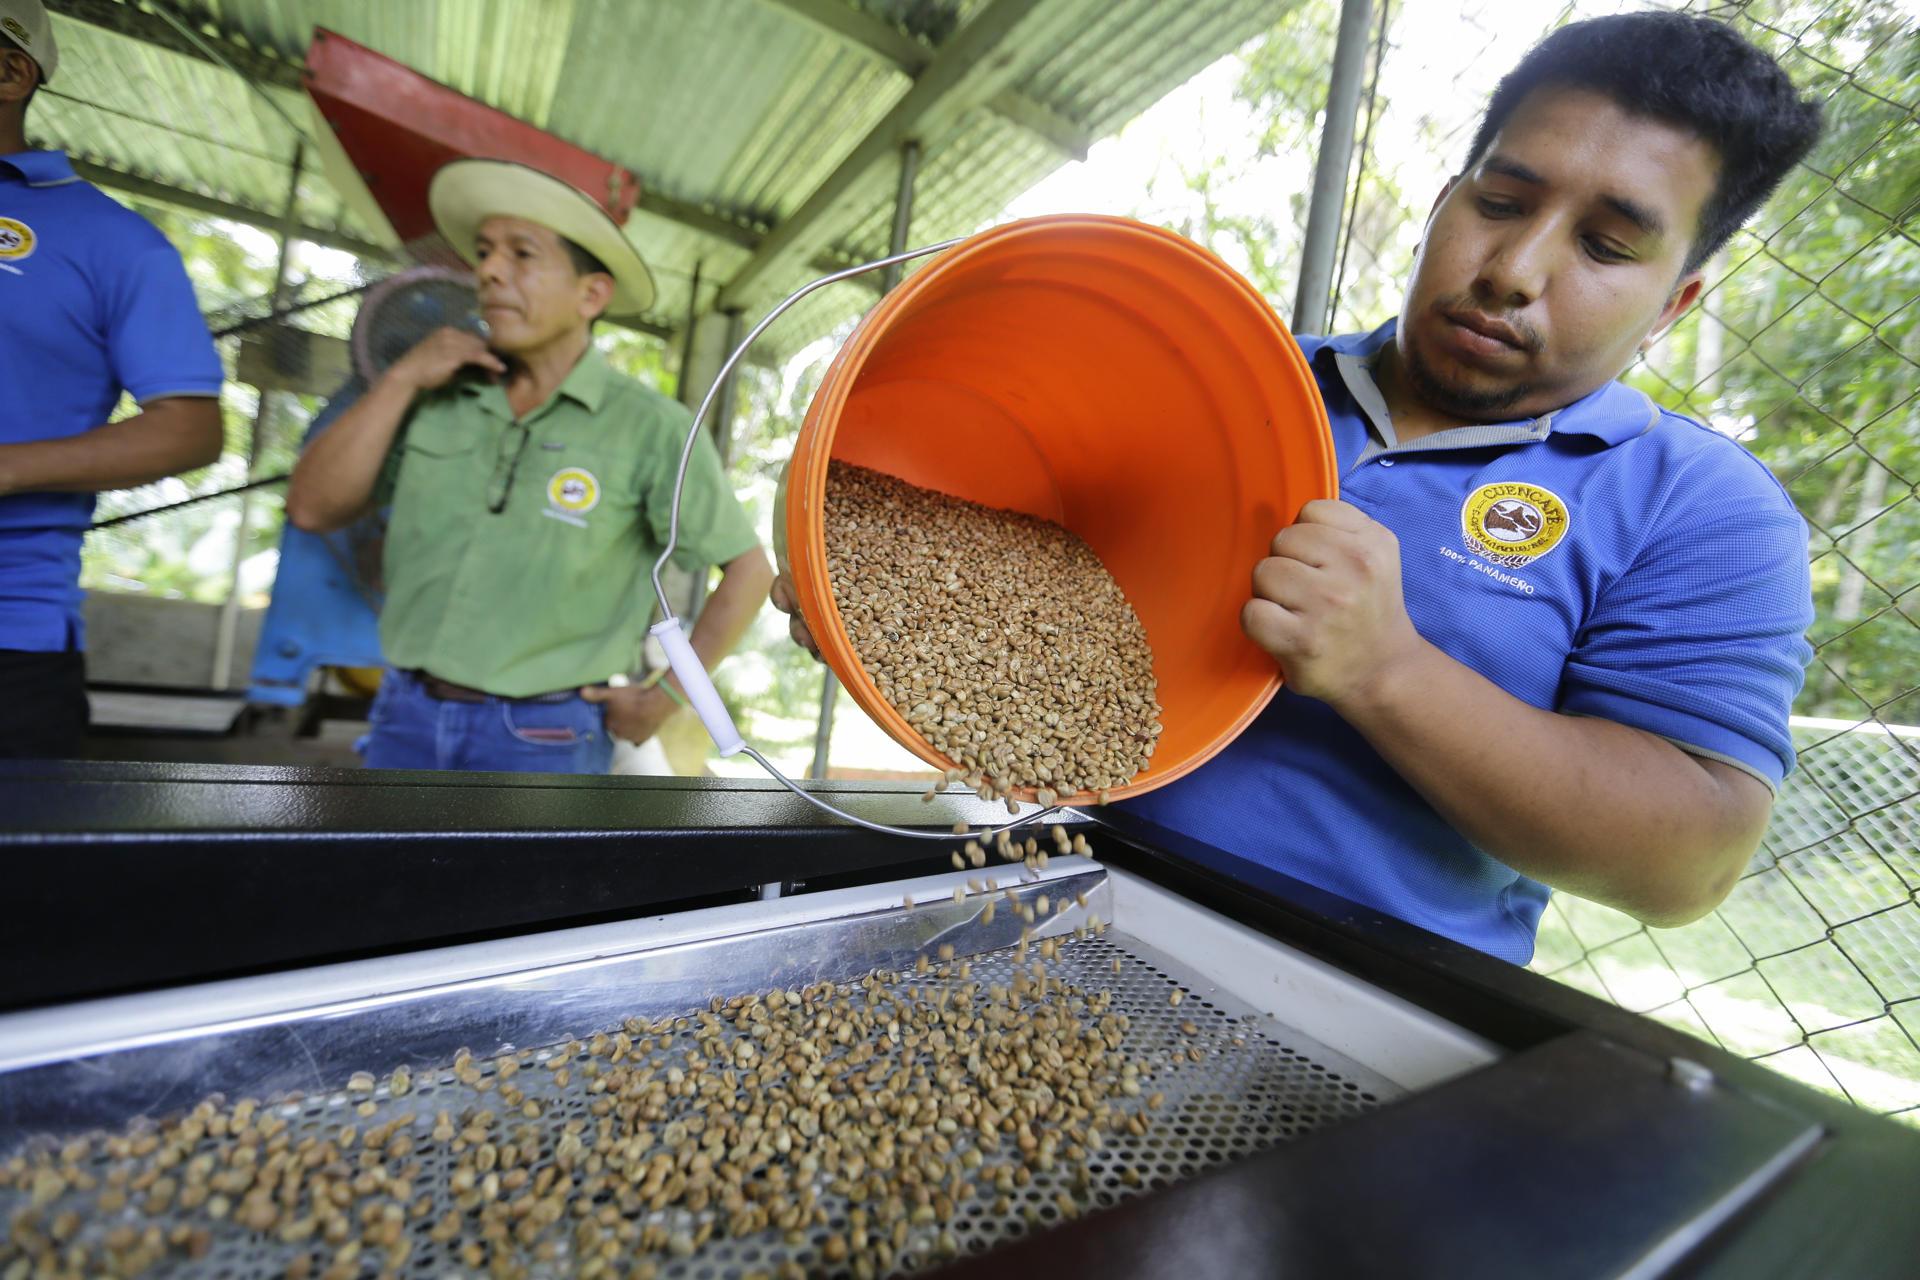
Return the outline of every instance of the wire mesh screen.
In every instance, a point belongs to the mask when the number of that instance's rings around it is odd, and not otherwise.
[[[1817,620],[1810,637],[1816,649],[1793,726],[1801,763],[1782,789],[1765,843],[1726,902],[1700,923],[1664,931],[1564,894],[1555,897],[1541,928],[1534,968],[1870,1107],[1920,1123],[1920,727],[1920,571],[1912,552],[1920,542],[1920,238],[1920,49],[1913,6],[1892,0],[1757,0],[1753,2],[1666,4],[1723,19],[1776,57],[1799,86],[1825,101],[1824,139],[1752,223],[1707,264],[1702,302],[1626,375],[1656,399],[1738,440],[1774,470],[1808,520]],[[1480,0],[1434,5],[1388,0],[1384,32],[1369,53],[1332,315],[1337,333],[1372,327],[1396,312],[1430,202],[1464,160],[1479,113],[1496,82],[1541,35],[1566,21],[1653,6],[1588,0],[1553,7]],[[1445,95],[1418,86],[1452,84]]]

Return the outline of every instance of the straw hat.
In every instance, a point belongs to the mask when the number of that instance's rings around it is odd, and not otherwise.
[[[617,317],[644,314],[656,296],[655,284],[640,255],[610,215],[589,196],[558,178],[517,162],[483,159],[461,159],[447,163],[433,176],[428,195],[430,210],[439,232],[466,261],[474,261],[476,232],[486,217],[503,216],[520,218],[546,227],[591,253],[606,266],[616,285],[606,315]]]

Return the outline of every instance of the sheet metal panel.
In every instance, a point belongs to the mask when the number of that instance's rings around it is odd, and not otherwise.
[[[476,0],[375,4],[352,0],[207,0],[181,7],[233,40],[298,62],[316,25],[325,26],[638,173],[646,188],[746,223],[770,223],[797,208],[909,87],[899,68],[762,0]],[[63,54],[61,83],[32,110],[33,137],[103,164],[278,216],[294,142],[284,123],[233,75],[218,67],[56,14]],[[1208,0],[1173,6],[1148,0],[1052,0],[1045,40],[1014,52],[1029,67],[1014,82],[1018,91],[1097,137],[1113,133],[1147,105],[1274,22],[1273,6],[1256,0]],[[926,139],[913,231],[920,243],[972,232],[1066,159],[1058,148],[982,107],[946,139]],[[642,236],[663,288],[655,319],[678,325],[693,265],[715,280],[745,257],[739,247],[685,228]],[[841,327],[871,304],[870,291],[825,292],[769,335],[767,351],[777,359]],[[887,242],[893,183],[883,174],[844,220],[833,243],[847,261],[880,256]],[[860,7],[922,39],[946,35],[980,7],[869,0]],[[303,184],[304,221],[372,238],[317,177]],[[780,297],[816,273],[798,263],[767,282],[768,295]],[[267,90],[297,120],[308,118],[301,95],[283,88]]]

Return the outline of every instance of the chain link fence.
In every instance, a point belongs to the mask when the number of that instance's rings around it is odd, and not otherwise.
[[[1816,652],[1792,723],[1801,763],[1782,789],[1765,843],[1727,901],[1706,919],[1678,930],[1650,929],[1615,911],[1557,894],[1541,927],[1534,968],[1880,1112],[1920,1124],[1920,727],[1920,490],[1920,97],[1920,48],[1914,7],[1891,0],[1759,0],[1666,5],[1723,19],[1778,58],[1801,88],[1826,102],[1824,139],[1753,223],[1708,264],[1702,303],[1646,353],[1627,378],[1660,401],[1738,440],[1772,468],[1808,519],[1817,619],[1810,637]],[[1653,6],[1585,0],[1555,7],[1472,0],[1444,6],[1392,0],[1368,64],[1333,313],[1335,332],[1372,327],[1396,311],[1431,199],[1464,160],[1479,113],[1497,80],[1537,38],[1566,21]],[[1300,19],[1330,32],[1334,5],[1323,4]],[[1446,95],[1408,87],[1450,83]]]

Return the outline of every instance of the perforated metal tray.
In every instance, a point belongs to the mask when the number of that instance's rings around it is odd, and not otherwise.
[[[461,1274],[457,1255],[425,1234],[451,1203],[452,1155],[429,1138],[436,1110],[476,1105],[475,1093],[451,1075],[449,1037],[472,1047],[485,1072],[503,1051],[540,1063],[568,1038],[617,1029],[623,1016],[656,1017],[705,1007],[707,998],[899,968],[901,984],[936,989],[943,979],[912,974],[912,957],[948,941],[972,961],[972,982],[1007,982],[1019,923],[1003,910],[992,925],[980,921],[981,899],[943,900],[908,912],[890,889],[891,904],[822,919],[793,920],[793,908],[767,905],[768,927],[522,971],[258,1016],[232,1004],[227,1021],[173,1034],[151,1030],[78,1061],[46,1061],[0,1075],[0,1155],[42,1148],[96,1126],[116,1129],[183,1109],[211,1090],[287,1095],[289,1080],[307,1092],[275,1106],[294,1138],[410,1116],[420,1170],[413,1193],[432,1197],[432,1211],[409,1224],[415,1240],[405,1275]],[[1122,1048],[1148,1070],[1164,1104],[1147,1112],[1144,1135],[1114,1132],[1086,1161],[1089,1184],[1073,1198],[1094,1210],[1367,1111],[1405,1091],[1384,1078],[1213,987],[1120,928],[1075,937],[1110,900],[1102,872],[1076,860],[1018,892],[1082,893],[1089,904],[1048,920],[1039,934],[1060,939],[1050,975],[1089,992],[1111,991],[1114,1009],[1131,1020]],[[936,1262],[942,1229],[963,1252],[978,1252],[1057,1220],[1056,1195],[1071,1188],[1065,1161],[1052,1172],[1035,1172],[999,1214],[991,1191],[960,1203],[950,1223],[915,1227],[895,1271],[915,1271]],[[821,1252],[828,1233],[846,1230],[848,1204],[822,1189],[826,1223],[805,1229],[796,1245],[774,1230],[737,1240],[717,1234],[690,1257],[651,1256],[659,1275],[707,1280],[768,1272],[792,1261],[811,1274],[843,1274]],[[214,1237],[206,1257],[170,1259],[150,1275],[281,1276],[297,1252],[311,1252],[317,1276],[332,1252],[319,1244],[299,1246],[195,1215]],[[568,1118],[586,1114],[586,1077],[576,1073],[563,1088],[549,1071],[522,1070],[512,1083],[539,1102],[548,1151]],[[132,1207],[112,1216],[92,1212],[91,1196],[70,1193],[56,1205],[83,1213],[82,1241],[97,1239],[123,1221],[143,1226],[150,1220]],[[549,1259],[524,1256],[533,1275],[567,1275],[575,1266],[565,1224],[550,1233],[561,1244]],[[354,1114],[366,1096],[343,1088],[354,1069],[380,1074],[373,1117]],[[648,1217],[675,1233],[692,1234],[698,1217],[676,1207]],[[402,1061],[414,1068],[410,1093],[390,1097],[383,1076]],[[1003,1146],[974,1177],[982,1185],[1018,1155]],[[0,1223],[24,1203],[23,1193],[0,1191]],[[368,1254],[364,1274],[377,1274],[379,1254]]]

